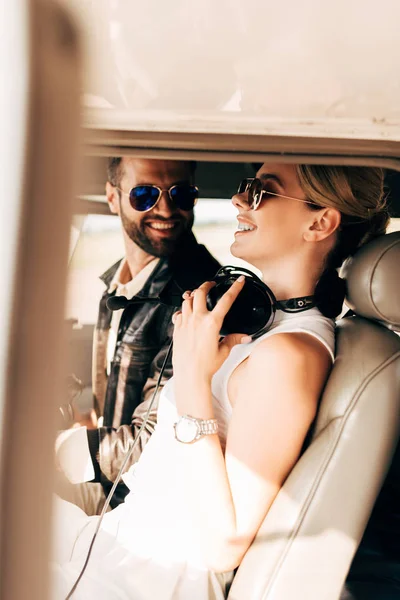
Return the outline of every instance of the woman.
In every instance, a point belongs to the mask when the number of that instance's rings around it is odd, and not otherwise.
[[[293,315],[278,310],[272,327],[255,341],[239,334],[228,336],[219,344],[221,322],[244,285],[240,277],[211,312],[206,309],[206,297],[213,284],[207,281],[197,291],[185,293],[182,310],[175,314],[173,362],[175,376],[166,384],[160,400],[157,428],[139,461],[125,479],[131,490],[124,505],[106,515],[87,569],[73,597],[91,599],[221,600],[225,597],[226,585],[245,554],[276,495],[299,456],[306,435],[315,416],[319,398],[334,358],[334,317],[341,313],[345,285],[336,272],[343,260],[371,238],[385,232],[388,220],[383,198],[383,178],[381,169],[263,164],[258,171],[256,181],[244,180],[233,198],[239,224],[231,250],[234,255],[253,264],[279,300],[313,295],[317,307]],[[87,518],[78,508],[62,503],[59,507],[65,530],[58,543],[54,598],[65,598],[83,566],[97,518]],[[194,439],[191,421],[183,415],[199,420],[206,432]]]

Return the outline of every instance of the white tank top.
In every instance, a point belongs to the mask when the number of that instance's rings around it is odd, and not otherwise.
[[[306,333],[317,339],[327,350],[333,362],[335,344],[334,323],[332,319],[323,316],[316,307],[300,313],[288,313],[278,310],[271,328],[264,334],[252,342],[233,347],[229,356],[220,369],[214,376],[212,382],[212,391],[214,399],[214,410],[219,426],[221,443],[225,446],[228,425],[232,412],[232,407],[228,397],[228,382],[232,373],[239,364],[249,357],[254,348],[261,342],[271,336],[281,333]]]

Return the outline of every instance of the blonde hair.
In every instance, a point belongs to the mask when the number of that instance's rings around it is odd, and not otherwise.
[[[333,207],[341,212],[341,223],[337,231],[336,244],[325,260],[325,269],[317,284],[315,291],[316,303],[325,316],[336,317],[341,311],[345,294],[345,283],[338,275],[338,271],[345,259],[354,254],[359,247],[374,238],[385,233],[390,219],[386,206],[386,199],[384,193],[384,176],[382,168],[343,166],[298,165],[296,169],[300,185],[309,203],[310,209],[318,210],[324,207]]]

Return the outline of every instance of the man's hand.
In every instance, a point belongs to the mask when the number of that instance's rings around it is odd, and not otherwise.
[[[80,412],[76,405],[76,401],[81,395],[84,388],[82,381],[72,374],[67,377],[67,396],[68,402],[60,408],[61,413],[68,428],[76,428],[82,426],[86,426],[88,430],[97,428],[97,416],[93,408],[90,409],[84,412]]]
[[[88,429],[96,429],[98,424],[97,414],[93,408],[88,412],[80,413],[74,405],[73,407],[73,416],[74,422],[72,426],[74,428],[84,426]]]

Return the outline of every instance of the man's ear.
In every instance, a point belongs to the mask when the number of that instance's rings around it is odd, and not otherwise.
[[[313,212],[311,222],[303,235],[305,241],[320,241],[326,239],[336,231],[340,225],[341,219],[341,214],[339,210],[330,207]]]
[[[109,182],[106,182],[106,195],[108,203],[111,213],[120,215],[120,197],[118,189]]]

